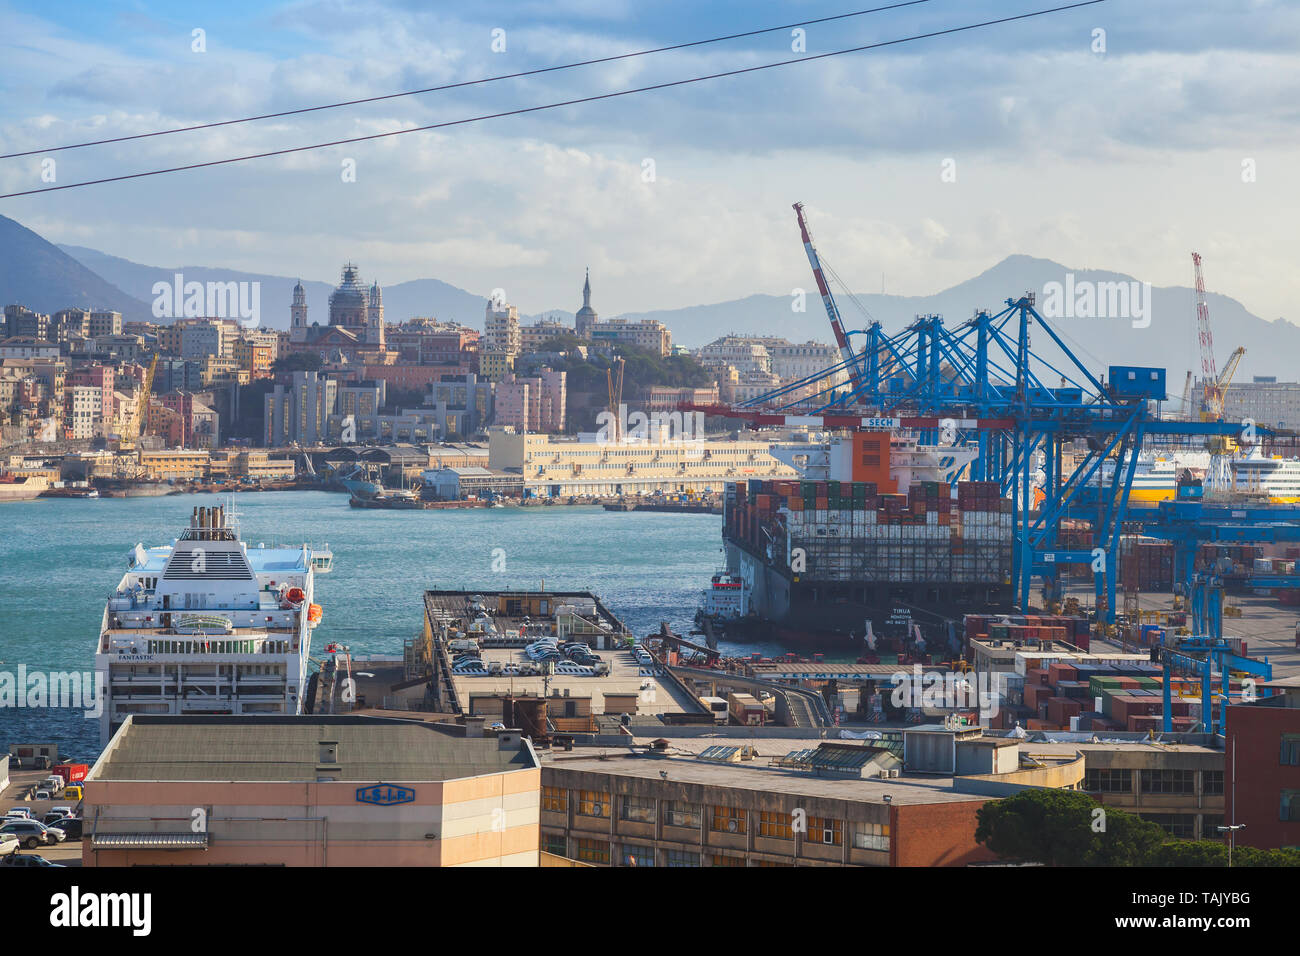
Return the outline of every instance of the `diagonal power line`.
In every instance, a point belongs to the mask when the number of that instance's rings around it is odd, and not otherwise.
[[[849,19],[930,2],[934,0],[906,0],[887,5],[787,24],[615,55],[507,74],[497,75],[414,90],[404,91],[239,118],[57,146],[0,154],[0,160],[123,142],[259,121],[456,89],[613,62],[788,30],[797,27],[809,26]]]
[[[488,120],[534,113],[641,93],[690,85],[716,79],[742,75],[864,51],[883,48],[1062,12],[1098,4],[1106,0],[1080,0],[1075,3],[855,47],[633,88],[421,126],[251,154],[53,186],[48,186],[0,195],[2,199],[66,190],[236,163],[327,148],[476,123]]]

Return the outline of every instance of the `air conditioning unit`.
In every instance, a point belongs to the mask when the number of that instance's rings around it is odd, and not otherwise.
[[[883,769],[877,772],[880,779],[888,779],[890,776],[890,771]]]

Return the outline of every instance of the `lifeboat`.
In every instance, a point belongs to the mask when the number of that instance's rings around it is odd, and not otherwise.
[[[310,604],[308,610],[308,622],[311,627],[315,627],[321,622],[323,614],[323,610],[321,606],[317,604]]]

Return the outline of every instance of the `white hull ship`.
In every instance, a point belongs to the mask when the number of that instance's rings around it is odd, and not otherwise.
[[[1152,504],[1177,499],[1179,478],[1187,471],[1195,479],[1205,479],[1211,458],[1208,453],[1195,451],[1178,451],[1159,454],[1148,452],[1140,452],[1135,468],[1129,499],[1130,503]],[[1114,476],[1115,460],[1110,458],[1102,464],[1099,477],[1095,475],[1091,483],[1096,488],[1109,488]]]
[[[223,507],[194,508],[190,525],[172,545],[147,549],[139,544],[130,552],[127,571],[108,600],[95,655],[95,667],[104,698],[100,724],[101,744],[105,744],[130,714],[296,714],[302,711],[307,685],[311,631],[321,620],[321,608],[314,602],[314,574],[330,571],[332,556],[327,548],[246,546]]]
[[[1264,457],[1257,447],[1248,456],[1231,459],[1232,490],[1241,494],[1263,496],[1271,503],[1286,504],[1300,504],[1300,461],[1294,458]]]

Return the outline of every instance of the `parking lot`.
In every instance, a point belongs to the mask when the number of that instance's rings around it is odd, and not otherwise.
[[[636,695],[638,714],[672,713],[695,709],[692,702],[672,682],[659,680],[651,667],[642,667],[630,649],[604,649],[595,651],[609,667],[609,673],[601,676],[553,675],[549,678],[539,675],[474,675],[456,674],[453,679],[457,697],[463,709],[469,713],[470,694],[481,695],[529,694],[581,698],[590,697],[592,713],[605,713],[605,695]],[[488,668],[494,663],[520,665],[531,661],[523,648],[483,648],[479,656]]]
[[[77,799],[24,800],[22,796],[32,784],[39,783],[50,775],[48,770],[11,770],[9,784],[0,795],[0,814],[15,808],[26,808],[34,819],[40,821],[54,806],[77,806]],[[29,850],[25,847],[19,848],[20,855],[38,855],[50,862],[68,866],[81,866],[82,840],[69,837],[64,843]]]

